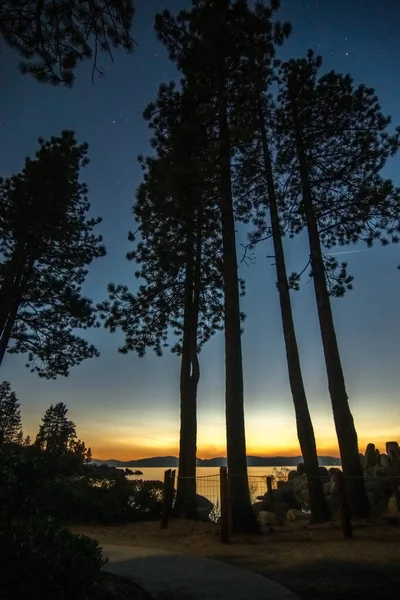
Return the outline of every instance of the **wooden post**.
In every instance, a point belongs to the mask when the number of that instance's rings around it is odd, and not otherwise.
[[[228,484],[228,480],[227,467],[220,467],[220,486],[221,508],[221,543],[230,543],[230,510],[229,503]]]
[[[173,506],[174,496],[175,486],[176,470],[172,470],[171,472],[169,485],[169,489],[168,510],[168,519],[172,518],[173,514]]]
[[[161,521],[161,528],[163,529],[168,527],[169,513],[168,506],[169,508],[169,491],[171,475],[171,469],[165,470],[164,477],[163,500],[163,505]]]
[[[274,513],[274,498],[272,486],[272,478],[273,477],[269,476],[266,479],[266,483],[267,487],[269,502],[269,510]]]
[[[338,499],[339,511],[343,535],[344,538],[349,539],[353,537],[351,518],[347,492],[345,484],[345,480],[343,472],[338,469],[335,473],[335,481],[336,491]]]

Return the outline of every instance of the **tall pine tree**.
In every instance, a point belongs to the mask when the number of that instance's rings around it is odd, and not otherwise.
[[[221,253],[221,237],[219,233],[214,179],[211,167],[213,163],[206,144],[207,133],[201,120],[193,119],[193,99],[185,85],[179,94],[172,83],[160,86],[157,102],[146,109],[145,115],[153,132],[152,145],[157,152],[156,157],[140,158],[144,175],[133,210],[139,229],[140,240],[135,250],[128,255],[129,260],[135,260],[139,266],[136,276],[143,281],[137,293],[133,294],[124,286],[109,285],[110,301],[102,306],[106,326],[113,330],[120,326],[125,334],[125,344],[121,351],[135,350],[141,357],[149,347],[161,356],[163,346],[168,346],[172,331],[178,339],[171,349],[181,357],[180,395],[181,415],[179,469],[176,512],[191,517],[197,516],[196,486],[197,390],[200,374],[198,353],[213,333],[222,328],[223,310],[220,267]]]
[[[78,145],[72,131],[65,131],[58,137],[52,137],[49,141],[39,140],[40,147],[34,159],[27,159],[22,172],[0,182],[0,251],[2,259],[0,266],[0,365],[7,350],[12,353],[26,353],[31,370],[46,378],[54,378],[58,375],[68,375],[69,369],[87,358],[98,355],[97,350],[76,334],[76,328],[84,329],[96,325],[96,314],[90,300],[82,296],[81,288],[87,274],[86,267],[97,257],[105,256],[100,236],[94,234],[93,230],[101,220],[88,217],[89,205],[86,185],[79,181],[80,169],[88,163],[86,144]]]
[[[67,417],[68,409],[64,403],[60,402],[50,406],[46,411],[42,419],[42,423],[39,428],[39,431],[36,437],[35,444],[52,456],[57,457],[67,453],[69,446],[73,443],[76,438],[76,433],[75,424]]]
[[[316,443],[303,380],[293,317],[290,294],[290,286],[286,266],[279,212],[279,206],[282,190],[274,169],[275,131],[274,106],[270,92],[276,78],[275,46],[281,44],[290,31],[290,24],[272,23],[273,12],[279,8],[279,3],[274,3],[273,10],[258,2],[252,15],[253,27],[248,39],[250,51],[244,67],[246,82],[245,95],[242,103],[248,109],[249,140],[242,147],[235,164],[237,195],[254,203],[256,231],[250,237],[253,246],[268,233],[272,236],[279,297],[283,330],[290,385],[295,411],[298,437],[307,475],[312,518],[313,522],[324,522],[330,518],[320,477]],[[270,217],[270,225],[265,216],[266,209]]]
[[[240,292],[236,248],[234,201],[232,190],[231,160],[241,139],[245,121],[239,101],[243,85],[241,74],[241,64],[247,48],[247,41],[242,31],[248,26],[249,7],[245,1],[232,2],[225,0],[217,3],[210,0],[193,0],[191,11],[183,11],[175,18],[167,11],[156,17],[156,29],[161,40],[169,50],[171,59],[175,61],[191,88],[196,90],[197,103],[208,107],[215,139],[216,162],[215,167],[218,179],[218,195],[223,253],[222,268],[224,291],[225,354],[226,374],[226,420],[228,471],[233,530],[247,532],[260,531],[251,506],[247,474],[244,409],[243,367],[242,362]]]
[[[329,273],[323,254],[323,246],[356,242],[360,239],[368,239],[378,220],[389,212],[392,205],[398,206],[397,196],[391,182],[381,178],[380,172],[389,157],[397,151],[399,146],[399,134],[389,135],[387,128],[390,120],[383,115],[373,90],[362,86],[355,87],[351,78],[334,72],[318,77],[321,60],[310,51],[306,59],[293,60],[283,65],[280,87],[278,116],[279,161],[282,172],[287,174],[287,195],[294,218],[286,213],[294,233],[306,227],[310,251],[310,259],[330,394],[343,468],[346,478],[353,514],[362,517],[369,514],[368,501],[363,483],[356,430],[349,404],[332,313],[328,282]],[[345,291],[347,275],[342,273],[342,285],[336,290],[340,296]],[[379,230],[372,236],[379,236]]]

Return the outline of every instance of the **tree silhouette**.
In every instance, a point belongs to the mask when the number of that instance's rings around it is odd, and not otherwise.
[[[101,219],[86,218],[90,207],[87,197],[87,186],[79,181],[80,168],[88,164],[86,144],[78,145],[72,131],[63,131],[60,137],[52,137],[49,141],[39,140],[40,147],[34,159],[27,159],[22,172],[0,182],[0,250],[2,257],[0,268],[0,365],[7,350],[12,353],[27,353],[29,367],[43,378],[54,378],[58,375],[68,375],[69,369],[87,358],[98,355],[97,350],[74,332],[79,328],[85,329],[96,325],[95,312],[91,301],[81,295],[81,288],[87,274],[86,267],[97,257],[104,256],[105,251],[100,238],[92,232]]]
[[[81,61],[93,58],[92,80],[96,72],[101,74],[98,64],[98,54],[106,51],[113,60],[112,48],[121,47],[130,52],[134,49],[134,43],[130,31],[134,14],[133,0],[4,0],[0,6],[0,35],[12,48],[16,49],[23,58],[19,68],[22,73],[31,73],[38,81],[73,86],[76,68]]]
[[[151,144],[157,153],[156,157],[140,158],[144,174],[133,210],[140,238],[135,250],[128,254],[128,259],[136,261],[139,267],[135,275],[143,281],[135,295],[125,286],[109,285],[110,302],[101,305],[106,326],[113,331],[120,326],[125,335],[124,353],[132,349],[142,357],[147,348],[152,348],[160,357],[163,347],[168,347],[172,330],[177,339],[171,350],[181,356],[180,396],[181,416],[178,488],[175,506],[177,513],[192,517],[197,515],[196,488],[197,390],[200,375],[199,352],[214,332],[222,328],[223,319],[222,282],[220,269],[221,253],[221,238],[218,227],[218,209],[215,199],[213,164],[206,145],[207,133],[201,121],[193,118],[194,101],[186,87],[179,93],[173,83],[161,85],[156,102],[148,106],[144,114],[153,133]]]
[[[393,208],[398,211],[398,198],[391,182],[381,179],[380,172],[388,157],[394,154],[399,146],[399,134],[389,135],[386,130],[390,120],[383,116],[374,91],[363,86],[354,87],[351,77],[332,72],[317,78],[321,60],[310,51],[306,59],[292,60],[283,65],[279,98],[278,125],[279,162],[283,173],[287,174],[288,219],[293,234],[305,227],[308,235],[311,268],[315,292],[331,400],[341,456],[353,513],[361,517],[368,515],[369,507],[362,477],[362,470],[359,458],[357,435],[349,405],[331,308],[328,280],[335,268],[324,261],[322,246],[353,243],[363,238],[370,243],[380,236],[380,227]],[[347,272],[342,265],[339,275],[338,296],[343,295],[346,287]]]
[[[9,382],[4,381],[0,383],[0,444],[14,442],[18,443],[19,437],[21,430],[21,420],[20,405],[14,391],[12,390]]]
[[[70,445],[76,438],[75,424],[67,417],[68,409],[64,403],[60,402],[50,406],[46,411],[42,419],[42,423],[39,428],[39,431],[36,437],[35,444],[45,451],[49,454],[55,456],[66,454]]]
[[[240,94],[243,90],[240,67],[247,51],[243,33],[250,10],[246,2],[232,2],[226,0],[216,3],[211,0],[195,0],[191,11],[183,11],[175,18],[167,11],[156,17],[156,28],[158,35],[187,81],[191,89],[196,89],[197,102],[208,107],[209,127],[213,130],[216,156],[215,167],[218,180],[218,197],[220,216],[220,230],[222,234],[222,268],[224,292],[225,353],[226,375],[226,418],[228,471],[233,530],[245,532],[260,531],[251,505],[247,474],[244,415],[243,368],[242,362],[241,331],[240,289],[236,251],[234,202],[232,191],[231,159],[240,140],[245,123],[240,108]]]
[[[275,141],[276,133],[274,114],[274,104],[269,91],[276,79],[275,45],[281,44],[290,31],[290,24],[271,23],[273,11],[260,4],[255,8],[253,29],[249,36],[248,42],[252,52],[246,64],[246,94],[242,103],[248,109],[249,138],[248,143],[243,145],[236,160],[236,195],[253,202],[255,214],[253,219],[256,227],[250,238],[250,248],[267,235],[272,235],[279,297],[289,379],[296,416],[297,432],[307,474],[311,513],[313,522],[323,522],[330,519],[330,513],[326,503],[323,487],[319,474],[319,467],[315,437],[303,380],[291,304],[289,279],[287,274],[282,236],[283,232],[279,215],[279,205],[284,194],[277,177],[274,162]],[[266,216],[266,211],[270,216],[270,225]],[[280,8],[277,2],[275,9]]]

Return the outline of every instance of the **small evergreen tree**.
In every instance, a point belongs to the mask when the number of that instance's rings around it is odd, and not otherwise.
[[[9,382],[5,381],[0,383],[0,444],[14,442],[19,443],[21,431],[21,421],[20,404]]]
[[[50,406],[46,411],[42,419],[42,423],[39,428],[39,431],[36,437],[35,444],[52,456],[58,456],[65,455],[71,446],[77,448],[78,453],[82,451],[82,443],[75,442],[76,435],[75,424],[67,417],[68,409],[64,403],[60,402]]]
[[[101,73],[98,67],[98,53],[107,52],[113,59],[111,48],[120,46],[130,53],[135,45],[130,33],[134,11],[133,0],[48,0],[3,0],[0,5],[0,35],[11,47],[16,49],[23,58],[19,68],[22,73],[30,73],[39,81],[72,86],[74,79],[74,72],[80,61],[93,58],[93,68],[92,79],[95,72]]]
[[[58,375],[68,375],[70,367],[98,354],[96,349],[74,333],[78,328],[85,329],[96,325],[95,313],[91,301],[81,295],[81,288],[87,273],[86,268],[94,258],[104,256],[105,251],[100,238],[92,232],[101,219],[87,218],[90,207],[87,197],[87,186],[79,181],[80,168],[88,164],[87,144],[77,145],[73,131],[63,131],[60,137],[52,137],[49,141],[39,140],[40,147],[34,159],[27,159],[22,172],[0,182],[0,251],[1,255],[0,274],[0,365],[6,352],[27,354],[30,368],[44,378],[54,378]]]

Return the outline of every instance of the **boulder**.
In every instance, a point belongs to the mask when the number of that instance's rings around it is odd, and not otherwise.
[[[290,509],[292,510],[289,510],[286,517],[288,521],[310,520],[310,515],[305,513],[300,510],[294,509]]]
[[[288,475],[287,481],[292,481],[296,478],[302,475],[301,474],[299,471],[295,471],[293,470],[289,472]]]
[[[389,469],[390,467],[390,461],[388,456],[386,456],[388,455],[384,453],[380,455],[381,462],[381,466],[386,469]]]
[[[323,466],[319,466],[318,471],[321,478],[329,478],[330,476],[329,472],[327,468]]]
[[[281,523],[282,520],[273,513],[268,511],[259,511],[257,519],[260,525],[265,527],[265,526],[277,524]]]
[[[273,491],[273,502],[271,502],[269,492],[264,495],[263,501],[265,504],[267,510],[272,511],[276,503],[283,503],[288,504],[289,508],[293,508],[300,509],[301,507],[294,494],[292,482],[284,482],[284,484],[277,489]]]
[[[399,511],[398,510],[396,498],[394,492],[390,497],[388,503],[387,509],[389,513],[396,513],[396,515]]]
[[[302,462],[297,464],[297,472],[302,475],[303,473],[304,475],[306,471],[304,462]]]
[[[306,475],[301,475],[293,480],[293,492],[296,499],[298,503],[302,506],[309,505],[310,500],[309,495],[308,484]]]
[[[287,513],[290,509],[290,507],[287,503],[283,502],[278,502],[274,504],[274,511],[275,515],[281,518],[286,518]]]
[[[209,500],[203,496],[196,494],[196,501],[198,517],[201,520],[208,521],[210,520],[209,516],[213,508],[213,503]]]
[[[364,461],[365,465],[364,468],[367,469],[374,467],[376,464],[376,457],[375,446],[373,443],[369,443],[366,448]]]
[[[263,501],[259,502],[257,502],[252,505],[252,507],[256,515],[257,517],[261,511],[265,511],[266,509],[266,507]]]

